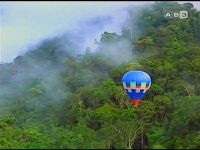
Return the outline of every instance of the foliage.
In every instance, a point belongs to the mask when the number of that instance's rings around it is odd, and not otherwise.
[[[46,148],[88,149],[93,148],[113,149],[128,148],[142,149],[146,148],[151,149],[199,149],[200,147],[200,75],[200,12],[193,8],[192,4],[179,4],[176,2],[155,2],[151,7],[134,10],[130,10],[130,20],[135,20],[128,22],[133,26],[138,27],[138,38],[131,39],[127,35],[128,30],[121,35],[105,32],[102,35],[100,42],[100,50],[95,52],[90,52],[89,47],[84,55],[76,55],[72,52],[75,48],[66,48],[64,45],[66,41],[61,38],[56,38],[42,42],[38,47],[28,52],[23,56],[17,57],[12,64],[0,64],[0,105],[2,109],[0,111],[0,148],[4,149],[20,148],[18,149],[27,148],[33,149]],[[121,77],[126,71],[135,69],[144,70],[150,74],[153,82],[150,89],[142,100],[138,108],[133,108],[126,93],[122,90]],[[132,42],[131,49],[136,56],[131,56],[131,60],[121,63],[112,63],[112,59],[106,54],[111,47],[115,46],[124,40]],[[178,11],[184,9],[189,12],[189,18],[185,20],[175,19],[167,19],[163,17],[163,10],[170,10]],[[118,56],[122,56],[124,51],[120,47]],[[68,40],[68,45],[73,44]],[[5,114],[4,109],[7,110]]]

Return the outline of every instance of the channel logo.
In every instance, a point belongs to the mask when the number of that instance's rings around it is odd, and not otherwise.
[[[176,11],[165,11],[164,13],[164,17],[167,18],[177,18],[184,19],[188,18],[188,11],[185,11],[183,10],[178,12]]]

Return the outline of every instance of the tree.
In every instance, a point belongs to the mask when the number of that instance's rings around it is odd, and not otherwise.
[[[37,88],[31,88],[30,91],[31,95],[32,95],[34,100],[36,101],[35,104],[35,110],[37,113],[38,109],[38,101],[40,98],[40,97],[43,93],[41,89]]]

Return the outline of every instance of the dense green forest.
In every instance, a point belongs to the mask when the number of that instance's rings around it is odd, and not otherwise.
[[[36,47],[32,48],[22,56],[19,56],[11,63],[0,64],[0,148],[64,148],[83,149],[92,148],[115,149],[125,148],[140,149],[147,149],[166,148],[179,149],[183,148],[190,149],[200,149],[200,11],[197,11],[190,3],[180,4],[173,2],[156,2],[147,8],[129,9],[130,18],[128,22],[133,28],[133,35],[138,35],[132,37],[130,30],[123,26],[123,34],[109,33],[105,31],[102,35],[99,44],[99,49],[92,53],[89,47],[84,54],[79,54],[73,53],[76,48],[76,43],[70,40],[70,35],[64,38],[63,36],[45,40]],[[126,71],[137,69],[148,72],[152,78],[152,84],[149,91],[142,100],[137,109],[133,107],[122,87],[121,78]],[[163,14],[164,10],[173,10],[175,11],[186,10],[190,13],[188,19],[169,18],[165,18]],[[128,54],[129,58],[123,57]]]

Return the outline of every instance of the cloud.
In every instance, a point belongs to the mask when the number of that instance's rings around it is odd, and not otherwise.
[[[125,7],[132,5],[141,5],[145,2],[82,2],[2,2],[0,6],[2,11],[1,22],[1,26],[0,37],[1,45],[0,49],[1,53],[1,61],[7,62],[11,62],[15,57],[21,54],[32,45],[33,45],[47,37],[51,37],[55,35],[63,32],[67,30],[72,29],[77,25],[82,26],[81,22],[95,16],[112,16],[114,19],[113,23],[108,25],[106,29],[115,32],[113,31],[119,32],[118,25],[119,27],[120,22],[124,17],[120,15],[120,10]],[[92,41],[88,40],[88,44],[92,45]],[[99,33],[103,30],[102,29]]]

